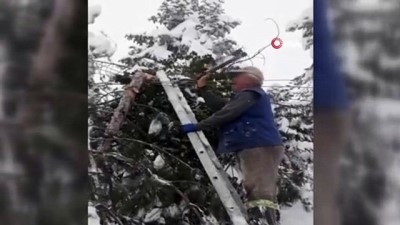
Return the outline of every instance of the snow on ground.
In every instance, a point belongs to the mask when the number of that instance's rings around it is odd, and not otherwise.
[[[280,220],[281,225],[312,225],[313,223],[313,212],[306,212],[303,207],[301,202],[298,202],[289,208],[282,208],[281,211],[281,222]]]

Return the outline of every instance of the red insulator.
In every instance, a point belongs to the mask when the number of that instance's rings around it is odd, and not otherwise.
[[[276,37],[277,38],[272,39],[271,44],[272,47],[276,49],[278,49],[282,47],[283,43],[283,42],[280,38]],[[277,43],[278,41],[278,45]]]

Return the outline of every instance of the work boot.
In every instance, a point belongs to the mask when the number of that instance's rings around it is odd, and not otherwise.
[[[276,209],[268,208],[267,207],[264,213],[265,213],[265,218],[267,219],[268,225],[278,225],[277,219],[276,216]]]
[[[250,225],[278,225],[276,217],[276,210],[271,208],[267,208],[258,206],[256,207],[250,208],[248,209],[248,213],[249,221]]]
[[[252,225],[268,225],[264,215],[263,211],[260,207],[256,206],[258,207],[249,208],[248,211],[249,224]]]

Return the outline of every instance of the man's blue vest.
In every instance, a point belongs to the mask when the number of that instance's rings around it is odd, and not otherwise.
[[[221,126],[221,132],[219,140],[218,153],[238,152],[245,149],[260,147],[264,147],[282,145],[282,140],[275,123],[269,97],[261,88],[244,89],[243,91],[252,91],[259,94],[257,102],[238,118],[235,120]]]

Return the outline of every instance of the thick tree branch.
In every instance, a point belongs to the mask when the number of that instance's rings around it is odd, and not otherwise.
[[[137,94],[139,91],[142,85],[145,81],[149,81],[154,79],[154,76],[138,71],[132,78],[130,84],[126,86],[122,97],[117,108],[115,110],[110,122],[107,127],[105,133],[105,137],[109,137],[104,140],[103,144],[99,146],[98,151],[104,152],[109,150],[113,139],[117,134],[121,127],[124,120],[129,112]]]

